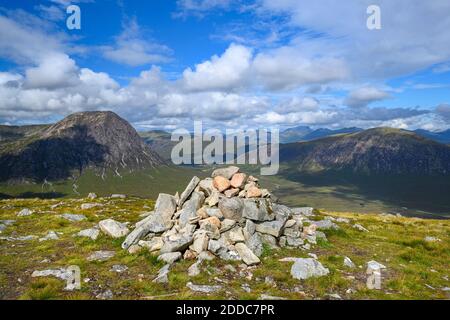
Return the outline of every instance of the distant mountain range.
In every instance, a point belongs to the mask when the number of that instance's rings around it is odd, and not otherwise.
[[[164,131],[137,132],[128,122],[111,112],[84,112],[73,114],[53,125],[15,126],[0,126],[0,181],[21,181],[26,180],[39,181],[64,179],[69,177],[74,173],[81,174],[86,168],[94,168],[100,176],[109,170],[118,175],[125,170],[129,172],[170,163],[170,155],[172,148],[177,142],[172,142],[170,134]],[[365,130],[357,128],[346,128],[338,130],[324,129],[312,129],[304,126],[288,129],[282,133],[281,142],[287,142],[280,146],[280,160],[283,166],[295,171],[314,172],[339,171],[362,174],[427,175],[450,175],[450,146],[447,145],[449,132],[434,133],[423,130],[414,132],[388,128],[380,128]]]
[[[118,172],[118,170],[134,170],[161,165],[163,161],[140,137],[136,131],[129,123],[112,112],[84,112],[73,114],[53,125],[15,127],[1,126],[0,131],[0,181],[11,180],[34,180],[41,181],[46,179],[53,180],[70,177],[73,172],[81,173],[84,169],[93,168],[97,170],[102,174],[108,169]]]
[[[450,147],[446,145],[430,140],[410,131],[388,128],[376,128],[354,133],[335,135],[308,142],[300,142],[282,145],[280,149],[280,161],[296,171],[307,172],[340,171],[361,174],[410,175],[450,175]]]
[[[327,137],[335,135],[353,133],[364,131],[364,129],[354,127],[338,129],[334,130],[325,128],[313,129],[307,126],[299,126],[284,130],[280,135],[280,143],[288,143],[304,141],[310,141]],[[427,138],[434,141],[446,144],[450,144],[450,129],[445,131],[439,132],[435,132],[420,129],[412,131],[420,136]]]

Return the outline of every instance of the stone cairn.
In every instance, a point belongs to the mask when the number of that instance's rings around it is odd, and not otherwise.
[[[315,225],[303,228],[303,220],[314,213],[312,208],[290,208],[276,203],[276,199],[268,190],[260,188],[257,178],[240,172],[238,167],[233,166],[215,170],[210,178],[202,180],[194,176],[184,191],[179,195],[159,194],[153,213],[137,223],[134,230],[128,235],[123,243],[122,248],[132,253],[144,248],[152,252],[159,252],[158,259],[170,264],[182,258],[187,259],[210,260],[216,257],[226,260],[239,260],[248,265],[255,265],[261,263],[259,258],[263,252],[263,244],[272,247],[291,247],[309,249],[309,244],[304,241],[315,243],[316,232]]]

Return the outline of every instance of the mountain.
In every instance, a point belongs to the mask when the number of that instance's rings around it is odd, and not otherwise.
[[[433,132],[421,129],[420,129],[413,131],[417,134],[426,138],[442,143],[446,144],[450,144],[450,129],[445,131],[439,132]]]
[[[315,130],[307,126],[300,126],[296,127],[287,129],[280,134],[280,143],[290,143],[302,141],[310,141],[330,136],[340,134],[353,133],[363,131],[363,129],[353,127],[351,128],[344,128],[335,130],[324,128],[320,128]]]
[[[450,175],[450,147],[422,137],[412,132],[408,131],[389,128],[376,128],[350,134],[337,135],[309,142],[305,142],[282,145],[280,149],[280,161],[287,163],[289,168],[293,168],[297,171],[308,172],[341,171],[364,174],[411,175]]]
[[[0,145],[0,181],[13,180],[50,180],[63,179],[71,176],[74,171],[79,173],[88,168],[93,168],[102,173],[112,169],[118,174],[120,170],[132,170],[156,166],[163,164],[163,160],[141,139],[135,129],[126,121],[113,112],[83,112],[72,114],[54,125],[22,128],[18,127],[8,128],[4,126],[1,129],[2,135],[2,141]]]
[[[139,132],[140,137],[144,140],[144,142],[148,144],[150,148],[154,151],[163,159],[167,161],[171,160],[171,154],[172,148],[179,142],[171,141],[171,134],[165,131],[161,130],[152,130],[154,131]]]

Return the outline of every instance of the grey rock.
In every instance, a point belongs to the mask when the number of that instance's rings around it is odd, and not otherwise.
[[[441,242],[442,240],[436,237],[428,236],[427,235],[424,239],[425,242]]]
[[[291,269],[291,274],[293,278],[300,280],[304,280],[313,277],[319,277],[324,276],[329,274],[329,270],[323,266],[320,262],[312,258],[298,258],[294,263]]]
[[[299,207],[297,208],[293,208],[291,209],[294,215],[311,216],[313,216],[314,215],[313,210],[314,212],[314,208],[310,207]]]
[[[128,270],[128,267],[125,265],[113,265],[110,270],[112,272],[120,273],[124,272]]]
[[[111,237],[116,238],[120,238],[127,235],[129,232],[129,230],[124,223],[121,223],[116,221],[112,219],[107,219],[99,222],[99,227],[102,232]]]
[[[312,224],[316,225],[318,230],[329,230],[331,229],[336,230],[340,227],[333,222],[329,220],[325,219],[325,220],[316,221],[312,221]]]
[[[74,222],[79,222],[87,219],[86,216],[79,214],[63,214],[59,216],[69,221]]]
[[[96,298],[102,300],[109,300],[113,299],[113,295],[112,291],[108,289],[108,290],[105,291],[97,295]]]
[[[235,247],[241,258],[247,265],[255,265],[260,263],[260,259],[243,243],[236,243]]]
[[[49,231],[46,236],[43,236],[45,237],[39,239],[40,242],[45,241],[54,240],[58,240],[59,238],[57,234],[53,231]]]
[[[97,198],[97,195],[94,193],[89,193],[87,197],[88,199],[93,200]]]
[[[166,231],[170,229],[172,225],[166,225],[159,215],[151,215],[143,220],[147,220],[141,224],[137,227],[130,233],[128,235],[125,240],[122,244],[122,248],[126,250],[132,245],[136,244],[138,241],[146,236],[150,233],[161,233]]]
[[[272,208],[274,215],[275,213],[275,218],[276,220],[285,222],[291,218],[293,214],[292,210],[288,207],[284,205],[276,204],[272,204]]]
[[[344,263],[343,261],[344,266],[348,267],[349,268],[354,268],[356,267],[352,260],[348,257],[344,257]]]
[[[178,260],[181,259],[182,255],[181,252],[167,252],[169,253],[164,253],[159,256],[158,256],[157,260],[160,261],[162,261],[168,264],[172,264]]]
[[[200,261],[211,261],[215,259],[215,257],[211,252],[207,251],[204,251],[198,255],[197,258]]]
[[[182,193],[178,201],[178,206],[181,207],[184,203],[186,201],[197,186],[199,184],[200,180],[198,177],[194,176],[191,180],[186,188]]]
[[[100,204],[98,203],[83,203],[85,204],[81,204],[81,209],[83,210],[87,210],[100,206]]]
[[[354,226],[353,224],[353,228],[354,228],[360,231],[365,232],[369,232],[369,230],[364,227],[363,226],[359,224],[355,224]]]
[[[270,221],[257,224],[256,225],[256,231],[262,233],[271,235],[277,238],[280,237],[281,233],[282,233],[284,224],[286,222],[274,220],[276,221]]]
[[[287,300],[286,298],[275,296],[273,296],[265,294],[261,294],[259,298],[257,299],[260,300]]]
[[[222,212],[217,208],[206,208],[205,210],[208,216],[212,217],[216,217],[221,220],[224,218]]]
[[[168,283],[168,275],[170,270],[171,264],[167,264],[159,270],[158,273],[157,277],[153,280],[153,282],[158,283]]]
[[[234,220],[228,219],[224,219],[221,224],[220,233],[224,233],[230,230],[236,225],[236,221]]]
[[[200,267],[202,260],[200,260],[192,264],[188,269],[188,276],[190,277],[194,277],[200,274],[201,272]]]
[[[113,251],[107,251],[101,250],[103,251],[97,251],[91,254],[87,259],[89,261],[105,261],[115,256],[115,252]]]
[[[224,218],[237,221],[240,221],[242,217],[243,205],[243,200],[239,198],[220,198],[218,206],[222,213],[224,217]]]
[[[160,250],[164,244],[162,237],[153,237],[151,240],[147,241],[143,241],[141,240],[138,242],[139,246],[146,248],[150,252],[152,252]]]
[[[98,237],[100,232],[99,230],[94,228],[89,228],[91,229],[86,229],[82,230],[79,232],[77,234],[78,237],[87,237],[91,239],[92,240],[96,240]]]
[[[31,209],[25,208],[21,210],[17,215],[18,217],[29,216],[33,214],[33,211],[29,210]]]
[[[257,233],[254,233],[248,240],[246,243],[246,244],[251,251],[258,257],[259,257],[262,255],[263,251],[263,239],[261,235]]]
[[[177,207],[176,198],[173,196],[168,194],[160,193],[155,204],[154,214],[160,216],[161,220],[166,224],[168,224],[172,218],[172,217],[175,212]]]
[[[122,194],[112,194],[111,197],[113,199],[125,199],[126,197],[126,195]]]
[[[290,247],[296,247],[296,248],[301,246],[304,245],[304,241],[300,238],[298,238],[287,236],[286,239],[286,245]]]
[[[186,285],[189,289],[195,292],[205,293],[207,294],[216,292],[221,290],[222,288],[222,286],[218,285],[213,286],[207,285],[198,285],[191,283],[193,282],[188,282]]]
[[[272,210],[271,205],[269,201],[265,199],[255,199],[257,200],[249,199],[244,199],[243,204],[242,217],[255,221],[271,221],[275,219],[275,214],[272,214],[271,211]]]
[[[160,251],[162,253],[166,253],[179,251],[183,251],[189,247],[193,242],[193,236],[180,236],[179,238],[173,241],[165,241],[165,242]]]
[[[207,178],[205,179],[200,181],[198,185],[200,190],[201,191],[205,192],[205,193],[208,197],[211,196],[214,191],[217,191],[213,185],[213,179],[209,178]]]
[[[277,240],[275,237],[269,234],[260,234],[261,237],[264,244],[267,244],[270,248],[274,249],[278,249]]]
[[[213,171],[211,177],[213,178],[217,176],[221,176],[226,178],[226,179],[230,180],[234,174],[239,172],[239,168],[235,166],[228,166],[230,167],[217,169]]]

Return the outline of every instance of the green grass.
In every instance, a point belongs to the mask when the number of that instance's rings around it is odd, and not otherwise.
[[[346,299],[449,299],[448,294],[440,289],[449,286],[450,224],[449,220],[428,220],[367,214],[329,212],[320,214],[322,219],[325,215],[348,218],[371,231],[367,233],[358,231],[346,224],[340,224],[341,229],[326,231],[328,241],[320,241],[309,251],[317,254],[322,264],[330,270],[329,276],[301,281],[293,279],[290,274],[291,263],[282,262],[278,260],[285,257],[309,257],[306,251],[287,249],[274,249],[264,246],[261,265],[245,270],[241,269],[238,262],[216,260],[202,264],[202,273],[190,280],[186,271],[193,261],[182,261],[175,264],[169,274],[169,284],[152,283],[163,264],[156,259],[156,255],[143,251],[132,256],[119,247],[123,239],[112,239],[102,234],[96,241],[72,236],[80,230],[91,227],[103,219],[112,217],[118,221],[133,223],[141,219],[139,215],[152,209],[154,202],[144,199],[132,197],[126,199],[96,198],[103,206],[87,210],[79,210],[83,199],[59,199],[55,200],[21,199],[0,201],[0,219],[13,219],[17,222],[5,230],[1,236],[22,236],[32,234],[42,238],[50,229],[60,233],[60,240],[44,242],[35,241],[23,242],[0,241],[0,299],[95,299],[96,295],[110,288],[116,299],[257,299],[262,293],[292,299],[328,299],[327,294],[336,293]],[[64,291],[64,281],[52,278],[31,278],[31,273],[35,270],[64,267],[77,264],[81,269],[83,281],[81,291],[70,292]],[[366,262],[375,260],[387,266],[387,270],[383,274],[383,290],[367,290],[365,286],[366,277],[365,270]],[[222,285],[225,289],[215,294],[207,295],[192,292],[185,286],[189,280],[197,284]],[[104,262],[89,262],[86,258],[96,250],[111,250],[117,252],[113,258]],[[87,216],[87,220],[74,223],[63,220],[56,216],[66,212],[81,213]],[[30,217],[16,217],[17,212],[24,207],[32,208],[36,212]],[[120,274],[109,271],[114,264],[125,264],[128,270]],[[349,256],[358,267],[353,269],[342,266],[344,256]],[[430,243],[423,241],[426,235],[440,238],[442,242]],[[242,289],[242,284],[248,284],[252,290],[249,294]],[[265,277],[271,277],[276,285],[265,282]],[[229,271],[226,267],[230,263],[238,272]],[[52,204],[63,202],[55,209],[51,209]]]

